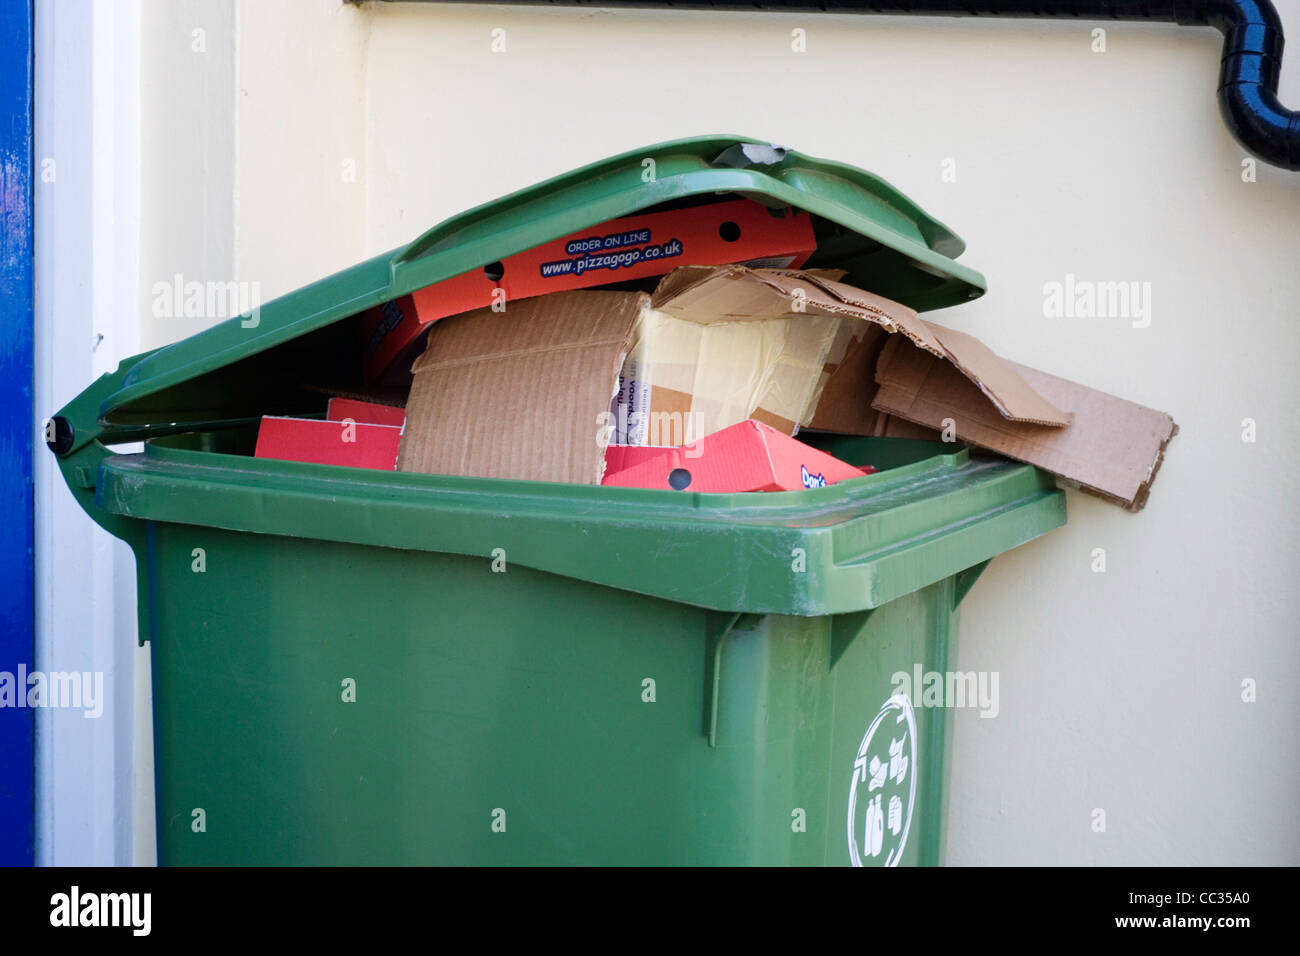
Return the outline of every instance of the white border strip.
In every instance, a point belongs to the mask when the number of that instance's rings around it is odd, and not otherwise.
[[[138,350],[139,218],[139,81],[140,13],[138,0],[99,4],[84,0],[46,0],[35,8],[35,405],[36,427],[100,375]],[[101,718],[87,720],[79,710],[37,710],[37,862],[43,865],[128,865],[134,862],[135,791],[134,780],[136,670],[134,561],[128,548],[96,527],[73,501],[51,456],[38,444],[35,453],[36,668],[43,671],[102,671],[106,701]]]

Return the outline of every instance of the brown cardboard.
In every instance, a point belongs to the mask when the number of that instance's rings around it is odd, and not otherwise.
[[[1004,416],[1013,420],[1060,426],[1068,425],[1071,416],[1036,393],[1014,370],[974,337],[925,322],[911,308],[835,280],[828,272],[747,268],[740,265],[711,268],[685,267],[675,270],[660,283],[651,302],[656,310],[684,320],[699,322],[767,321],[794,317],[803,320],[831,317],[872,323],[890,333],[899,333],[918,348],[953,364],[985,394]]]
[[[943,429],[948,418],[955,427],[956,439],[1035,465],[1133,512],[1142,509],[1168,443],[1178,429],[1169,415],[1015,363],[1003,362],[1036,394],[1051,406],[1071,410],[1073,419],[1066,428],[1007,419],[986,397],[987,393],[950,364],[894,336],[882,351],[875,372],[879,386],[872,403],[875,409],[930,428]],[[941,340],[948,342],[950,330],[934,327]]]
[[[942,432],[922,426],[898,417],[881,412],[876,412],[877,417],[877,425],[875,437],[915,439],[931,441],[942,441]]]
[[[750,269],[739,265],[714,267],[682,267],[669,274],[655,291],[652,301],[653,308],[681,318],[702,322],[758,320],[808,315],[837,316],[868,320],[885,328],[889,332],[901,332],[916,344],[938,355],[945,355],[944,348],[912,309],[829,278],[825,271],[805,270]]]
[[[758,420],[791,436],[808,417],[825,378],[826,359],[841,336],[841,317],[827,313],[790,317],[790,300],[754,278],[768,271],[728,267],[680,267],[662,281],[638,323],[621,377],[615,408],[618,424],[614,439],[620,443],[677,445],[689,443],[748,419]]]
[[[617,402],[620,442],[669,444],[684,443],[751,417],[792,436],[802,425],[869,434],[874,430],[876,413],[870,407],[875,357],[886,332],[900,332],[922,347],[944,356],[944,346],[915,312],[891,301],[840,283],[841,270],[760,269],[734,266],[681,266],[662,279],[636,332],[621,382]],[[958,343],[978,359],[974,346]],[[1031,409],[1042,414],[1041,403]]]
[[[1072,415],[1056,407],[1041,395],[1026,381],[1021,368],[1000,358],[976,338],[957,331],[926,323],[942,344],[951,363],[990,400],[1004,419],[1050,426],[1070,425]]]
[[[426,352],[415,362],[398,470],[598,484],[604,467],[604,443],[678,445],[752,417],[790,435],[802,424],[831,431],[894,437],[932,437],[952,420],[958,440],[1027,461],[1133,511],[1142,507],[1175,425],[1169,416],[1002,359],[971,335],[922,321],[912,309],[836,281],[835,273],[727,267],[682,267],[666,276],[654,294],[587,290],[554,294],[512,303],[504,313],[485,309],[442,320],[431,329]],[[672,434],[632,436],[628,423],[647,408],[676,421]]]
[[[875,368],[879,354],[890,337],[883,327],[873,323],[841,323],[842,342],[837,342],[826,362],[825,379],[810,419],[806,424],[813,429],[857,435],[877,435],[878,420],[888,417],[872,408],[870,403],[876,391]]]
[[[886,334],[853,330],[846,341],[843,324],[828,357],[817,397],[804,422],[814,428],[851,433],[896,436],[930,435],[929,429],[943,431],[946,418],[955,421],[958,439],[1036,464],[1068,481],[1132,510],[1141,509],[1175,426],[1170,416],[1004,360],[973,336],[924,321],[907,307],[837,281],[833,274],[720,266],[714,269],[678,269],[664,280],[654,297],[655,307],[684,317],[717,315],[731,321],[788,315],[835,316],[880,328]]]
[[[398,463],[399,471],[598,484],[604,468],[605,428],[617,379],[636,322],[650,299],[645,294],[586,290],[558,293],[512,303],[501,313],[488,308],[443,319],[430,329],[426,351],[416,360]]]

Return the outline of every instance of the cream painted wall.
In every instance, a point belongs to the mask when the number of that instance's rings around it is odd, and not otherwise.
[[[964,605],[959,668],[999,673],[1000,715],[957,712],[948,851],[949,863],[1300,864],[1300,825],[1293,804],[1300,773],[1300,657],[1296,576],[1300,566],[1300,438],[1292,410],[1298,405],[1300,176],[1260,165],[1257,183],[1242,182],[1243,151],[1226,133],[1214,100],[1220,44],[1217,32],[1151,25],[517,8],[299,0],[275,4],[144,0],[144,171],[141,285],[145,309],[151,284],[176,272],[256,283],[268,298],[410,239],[449,214],[605,155],[680,136],[713,132],[751,135],[864,167],[884,176],[967,239],[966,262],[987,274],[989,295],[935,319],[977,334],[1004,355],[1171,412],[1181,426],[1146,512],[1134,516],[1071,491],[1069,526],[993,562]],[[1084,280],[1150,282],[1152,320],[1045,318],[1042,287],[1070,273]],[[192,323],[144,319],[144,346],[189,334]],[[212,23],[205,61],[174,47],[199,23]],[[1283,102],[1300,105],[1300,53],[1292,53],[1283,76]],[[1300,37],[1300,7],[1282,0],[1286,27]],[[1107,52],[1092,52],[1092,28],[1106,27]],[[807,53],[791,52],[793,29],[807,30]],[[1242,419],[1257,420],[1258,441],[1242,442]],[[1258,681],[1258,702],[1241,701],[1244,679]],[[505,29],[506,52],[490,52],[494,28]],[[1091,571],[1096,548],[1106,549],[1106,572]],[[1094,808],[1106,811],[1106,832],[1093,832]],[[956,182],[942,180],[944,160],[955,161]]]
[[[141,348],[149,349],[188,336],[226,316],[185,317],[182,308],[155,308],[155,283],[173,283],[178,274],[184,282],[231,282],[235,277],[234,165],[233,161],[236,33],[233,5],[209,0],[143,0],[140,31],[141,193]]]

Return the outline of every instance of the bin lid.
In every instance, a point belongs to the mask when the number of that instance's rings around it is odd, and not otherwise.
[[[654,207],[668,208],[703,198],[743,197],[777,208],[795,207],[812,214],[818,248],[805,266],[846,269],[845,281],[924,311],[954,305],[980,296],[987,287],[981,274],[953,260],[964,251],[964,241],[888,183],[861,169],[743,137],[714,135],[677,140],[627,152],[566,173],[451,217],[400,248],[362,262],[188,338],[138,358],[99,407],[101,423],[116,425],[196,421],[207,417],[264,412],[275,369],[252,363],[240,380],[249,383],[241,403],[230,381],[188,385],[211,373],[327,327],[381,303],[564,236]]]

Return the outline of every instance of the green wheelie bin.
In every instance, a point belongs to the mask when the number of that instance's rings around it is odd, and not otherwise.
[[[896,675],[954,667],[959,603],[990,559],[1065,523],[1064,497],[1046,472],[948,443],[904,439],[799,436],[877,474],[793,493],[708,494],[365,470],[252,457],[260,415],[320,413],[319,381],[356,376],[359,314],[396,297],[626,214],[730,195],[812,214],[818,248],[806,265],[847,270],[846,281],[925,311],[979,296],[981,276],[954,261],[962,241],[887,184],[862,170],[731,136],[664,143],[583,168],[452,218],[412,242],[175,344],[126,360],[53,417],[47,435],[70,490],[93,519],[132,547],[137,567],[140,641],[151,643],[159,863],[169,864],[683,864],[906,865],[942,863],[952,712],[901,690]],[[142,453],[116,454],[112,445],[144,441]]]

